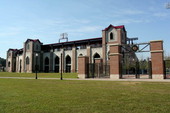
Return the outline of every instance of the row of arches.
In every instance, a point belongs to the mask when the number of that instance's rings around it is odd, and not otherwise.
[[[57,55],[54,60],[54,70],[50,70],[50,61],[49,57],[45,57],[44,62],[44,72],[46,72],[53,71],[58,73],[59,71],[60,73],[60,62],[61,62],[59,57]],[[65,58],[65,72],[71,72],[71,65],[72,61],[71,63],[71,58],[68,54]],[[30,60],[28,56],[27,56],[25,60],[25,61],[27,68],[30,63]],[[19,72],[23,71],[22,70],[22,61],[20,58],[19,65]],[[93,59],[98,58],[100,58],[100,55],[97,53],[95,53],[93,57]],[[8,67],[12,66],[11,65],[11,62],[8,62]],[[82,54],[79,55],[84,56]],[[95,59],[94,62],[95,64]]]
[[[68,54],[65,59],[65,72],[71,72],[71,58]],[[54,72],[57,72],[57,74],[60,70],[60,62],[61,62],[59,57],[57,55],[54,60]],[[50,59],[47,57],[46,57],[44,62],[45,66],[45,72],[49,72],[49,63]],[[95,60],[95,58],[100,58],[100,56],[97,52],[93,57]],[[95,63],[95,61],[94,59],[94,63]]]
[[[59,72],[60,66],[60,58],[57,56],[56,55],[54,62],[54,70],[55,72]],[[68,57],[67,55],[65,59],[66,63],[66,69],[65,67],[66,71],[67,72],[71,72],[71,58],[68,54]],[[46,57],[44,63],[45,61],[45,72],[49,72],[49,59],[50,58]]]

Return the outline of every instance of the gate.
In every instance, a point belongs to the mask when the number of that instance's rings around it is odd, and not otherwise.
[[[88,69],[88,76],[86,77],[91,78],[109,78],[110,76],[110,65],[109,64],[99,63],[91,63],[87,64],[88,66],[87,65]]]
[[[170,60],[164,60],[164,78],[166,79],[170,79]]]
[[[127,79],[136,78],[146,79],[150,78],[151,80],[152,76],[151,61],[147,60],[140,60],[139,62],[137,58],[136,60],[132,59],[133,60],[129,59],[128,61],[124,61],[124,60],[123,58],[122,67],[122,73],[120,78],[126,79],[127,77]]]
[[[137,54],[136,53],[150,52],[150,43],[138,43],[134,44],[133,41],[138,39],[136,38],[128,38],[129,43],[127,44],[122,45],[121,47],[121,51],[123,55],[122,56],[121,67],[122,65],[121,69],[122,67],[120,78],[148,78],[146,79],[150,78],[151,80],[152,76],[152,71],[151,67],[152,64],[149,58],[143,59],[139,59]]]

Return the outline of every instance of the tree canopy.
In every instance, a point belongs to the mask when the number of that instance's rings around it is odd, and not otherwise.
[[[6,60],[0,57],[0,66],[1,66],[5,67],[6,65]]]

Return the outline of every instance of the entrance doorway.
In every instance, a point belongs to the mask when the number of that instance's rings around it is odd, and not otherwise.
[[[150,43],[142,43],[136,44],[130,43],[132,44],[125,44],[121,46],[122,53],[121,68],[121,73],[120,78],[125,79],[139,78],[144,79],[152,78],[152,71],[151,64],[152,66],[150,55]]]

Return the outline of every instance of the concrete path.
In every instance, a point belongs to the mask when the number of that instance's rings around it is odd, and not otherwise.
[[[95,81],[93,80],[98,81],[130,81],[128,82],[133,81],[138,81],[141,82],[139,81],[144,82],[170,82],[170,79],[159,80],[147,79],[120,79],[116,80],[107,78],[89,78],[85,79],[71,78],[63,78],[63,80],[86,80]],[[0,78],[5,79],[35,79],[35,77],[0,77]],[[61,79],[59,78],[37,78],[39,79],[43,79],[56,80],[54,79],[59,80]]]

